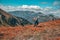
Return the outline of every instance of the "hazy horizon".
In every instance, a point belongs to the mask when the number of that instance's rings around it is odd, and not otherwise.
[[[41,12],[45,14],[54,14],[60,17],[60,0],[0,0],[0,8],[8,12],[11,11],[28,11]]]

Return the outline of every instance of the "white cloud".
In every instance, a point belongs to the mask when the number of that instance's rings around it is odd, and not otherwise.
[[[47,4],[49,2],[41,2],[41,4]]]
[[[30,6],[26,5],[23,5],[19,7],[24,8],[33,9],[31,8],[35,9],[39,9],[40,7],[39,6],[31,5]]]
[[[59,6],[60,5],[60,1],[54,1],[53,4],[55,6]]]
[[[6,11],[12,11],[16,9],[12,6],[6,6],[0,5],[0,8]]]
[[[44,8],[45,11],[49,11],[52,10],[52,7],[48,7]]]
[[[50,12],[55,14],[57,13],[60,13],[60,9],[59,10],[55,10]]]
[[[46,15],[49,14],[54,14],[52,15],[59,16],[60,18],[60,9],[54,9],[51,7],[48,7],[44,8],[42,9],[44,10],[40,11]]]
[[[54,10],[53,9],[52,7],[46,7],[42,9],[44,10],[40,11],[45,14],[50,14],[50,12]]]
[[[7,11],[11,11],[22,10],[32,10],[37,11],[35,10],[40,10],[42,8],[40,6],[32,5],[28,5],[16,6],[17,7],[13,6],[6,6],[0,5],[0,8]]]
[[[55,10],[55,9],[52,8],[54,7],[47,7],[43,8],[39,6],[33,5],[28,5],[16,6],[17,7],[13,6],[6,6],[0,5],[0,8],[6,11],[22,11],[20,10],[25,11],[32,11],[37,12],[41,12],[45,14],[51,14],[58,15],[58,13],[60,17],[60,9]]]
[[[54,15],[60,17],[60,9],[58,10],[56,10],[51,13],[54,13]]]

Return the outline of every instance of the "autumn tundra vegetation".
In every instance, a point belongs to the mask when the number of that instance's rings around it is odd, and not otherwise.
[[[47,22],[39,23],[37,27],[34,27],[34,25],[27,25],[23,27],[21,26],[12,27],[10,26],[0,26],[0,40],[60,40],[60,20],[54,20],[56,21],[51,21]]]
[[[34,24],[33,24],[25,19],[17,17],[7,13],[7,12],[4,11],[0,9],[0,40],[60,40],[60,19],[52,20],[45,22],[36,23],[38,24],[38,25],[34,27]]]

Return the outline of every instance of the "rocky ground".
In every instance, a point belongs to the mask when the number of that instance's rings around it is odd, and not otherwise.
[[[23,27],[23,26],[12,27],[4,26],[0,26],[0,40],[60,40],[60,20],[54,20],[56,21],[52,21],[41,23],[36,27],[33,27],[33,25],[27,25]]]

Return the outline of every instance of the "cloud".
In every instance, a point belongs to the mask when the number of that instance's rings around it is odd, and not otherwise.
[[[6,11],[20,11],[18,10],[26,11],[34,11],[38,12],[36,11],[41,12],[48,12],[53,9],[51,8],[53,7],[47,7],[43,8],[39,6],[33,5],[28,5],[16,6],[8,6],[0,5],[0,8]]]
[[[60,1],[54,1],[53,4],[55,6],[59,6],[60,5]]]
[[[22,10],[32,10],[37,11],[35,10],[40,10],[42,8],[40,6],[32,5],[28,5],[16,6],[17,7],[13,6],[6,6],[0,5],[0,8],[7,11],[11,11]]]
[[[43,8],[39,6],[33,5],[28,5],[16,6],[8,6],[0,5],[0,8],[6,11],[32,11],[37,12],[41,12],[47,15],[47,14],[51,14],[58,15],[60,18],[60,9],[56,9],[58,10],[53,9],[53,7],[47,7]]]
[[[49,2],[41,2],[41,4],[47,4]]]
[[[6,6],[0,5],[0,8],[6,11],[11,11],[15,10],[15,7],[11,6]]]
[[[52,9],[52,7],[47,7],[43,9],[46,11],[51,11]]]
[[[40,11],[45,14],[50,14],[50,12],[54,10],[53,9],[52,7],[46,7],[42,9],[44,10]]]
[[[31,8],[35,9],[39,9],[40,7],[39,6],[31,5],[30,6],[26,5],[23,5],[19,7],[24,8],[33,9]]]
[[[55,14],[54,15],[59,17],[60,19],[60,9],[58,10],[53,11],[51,12]]]
[[[45,8],[42,9],[44,10],[40,11],[46,15],[49,14],[52,14],[56,16],[60,17],[60,9],[54,9],[51,7],[47,7]]]

